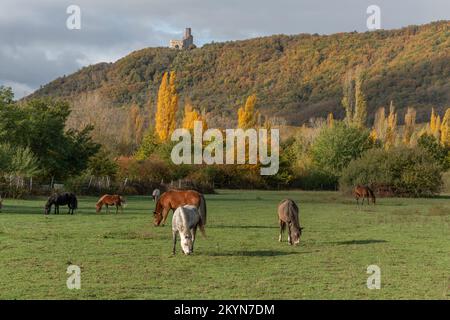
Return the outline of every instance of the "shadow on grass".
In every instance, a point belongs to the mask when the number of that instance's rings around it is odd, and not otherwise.
[[[237,251],[225,252],[209,253],[205,255],[212,256],[221,257],[232,256],[261,257],[282,256],[293,255],[309,253],[310,252],[287,252],[283,251],[265,250],[254,250],[250,251]]]
[[[280,227],[274,226],[267,226],[249,225],[216,225],[208,227],[211,228],[217,228],[221,229],[225,228],[236,229],[277,229]]]
[[[356,244],[359,245],[363,245],[377,243],[385,243],[388,241],[384,240],[368,239],[364,240],[349,240],[347,241],[331,242],[338,245],[352,245]]]

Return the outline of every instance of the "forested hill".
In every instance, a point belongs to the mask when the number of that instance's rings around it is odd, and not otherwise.
[[[431,105],[439,112],[450,105],[450,21],[441,21],[421,26],[411,26],[396,30],[359,33],[355,32],[329,35],[277,35],[240,41],[207,44],[201,48],[185,51],[179,51],[167,48],[147,48],[132,53],[114,63],[102,63],[86,67],[71,75],[58,78],[35,92],[31,97],[42,96],[64,97],[76,105],[92,96],[105,107],[123,107],[134,103],[142,107],[155,104],[157,90],[164,71],[174,70],[178,72],[178,91],[182,100],[188,97],[198,108],[207,110],[212,121],[220,124],[227,119],[235,120],[237,108],[249,94],[256,93],[258,98],[258,107],[264,114],[283,118],[290,124],[300,124],[312,117],[324,116],[333,111],[336,118],[344,116],[341,104],[343,79],[346,73],[361,64],[366,72],[363,90],[368,102],[369,120],[378,107],[388,105],[391,100],[400,111],[408,107],[416,107],[419,122],[428,119]]]

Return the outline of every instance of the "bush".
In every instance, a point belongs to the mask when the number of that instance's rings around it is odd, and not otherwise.
[[[315,168],[309,168],[308,170],[304,170],[295,177],[291,184],[291,187],[298,188],[305,190],[336,190],[338,185],[338,181],[335,177]]]
[[[358,158],[367,150],[373,147],[373,142],[370,138],[370,134],[369,130],[353,126],[348,126],[342,123],[336,123],[333,127],[323,129],[312,146],[311,150],[313,161],[317,168],[320,168],[323,173],[330,175],[330,178],[335,177],[336,181],[341,175],[342,170],[353,160]]]
[[[442,165],[444,169],[450,169],[450,149],[440,144],[438,140],[432,135],[428,134],[424,134],[417,140],[417,145],[422,148],[435,159],[438,163]]]
[[[442,175],[443,171],[442,167],[436,160],[420,147],[416,148],[395,148],[390,150],[374,149],[368,151],[359,159],[353,160],[343,172],[340,181],[340,189],[344,192],[350,192],[355,185],[362,184],[371,186],[378,194],[385,195],[410,196],[416,197],[423,196],[431,196],[439,193],[442,185]]]

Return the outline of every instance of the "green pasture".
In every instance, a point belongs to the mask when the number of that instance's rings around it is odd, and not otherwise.
[[[207,238],[198,237],[193,256],[183,256],[178,244],[176,257],[171,255],[171,238],[170,223],[164,227],[153,227],[151,214],[154,204],[149,197],[129,197],[124,214],[96,214],[94,206],[96,199],[84,196],[79,199],[79,209],[74,216],[67,215],[65,207],[58,216],[43,214],[44,199],[22,200],[5,199],[0,218],[0,299],[410,299],[450,299],[450,196],[428,199],[386,198],[378,199],[376,206],[356,206],[355,201],[336,192],[219,190],[216,195],[207,195],[208,215]],[[276,210],[278,202],[287,197],[294,199],[300,206],[300,220],[304,230],[300,245],[293,247],[284,242],[279,244]],[[73,264],[81,267],[81,290],[69,290],[66,285],[66,267]],[[381,268],[381,289],[369,290],[366,285],[368,266],[374,264]]]

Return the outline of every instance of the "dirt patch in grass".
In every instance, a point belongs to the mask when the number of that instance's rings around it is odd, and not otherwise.
[[[441,205],[436,205],[429,208],[428,213],[429,216],[445,216],[450,215],[450,207],[448,207]]]

